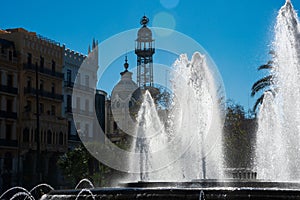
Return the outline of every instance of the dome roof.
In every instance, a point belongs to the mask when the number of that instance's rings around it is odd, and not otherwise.
[[[128,71],[123,73],[122,72],[122,77],[120,81],[116,84],[112,92],[112,100],[116,100],[114,99],[119,98],[122,100],[130,99],[133,93],[138,89],[138,85],[132,80],[132,73]]]
[[[138,34],[138,39],[136,40],[141,41],[152,41],[152,32],[148,27],[144,26],[143,27],[139,29]]]
[[[137,40],[140,41],[152,41],[152,32],[147,26],[148,22],[149,24],[149,19],[145,16],[143,16],[140,22],[140,24],[143,26],[139,29],[138,33],[138,37]]]

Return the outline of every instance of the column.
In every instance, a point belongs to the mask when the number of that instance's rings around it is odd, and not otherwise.
[[[5,96],[1,95],[0,104],[0,110],[4,111],[5,109],[6,104],[5,106],[6,103],[5,100]]]
[[[18,87],[18,74],[16,73],[14,73],[13,80],[13,87],[19,88]]]
[[[1,124],[0,128],[1,132],[0,130],[0,139],[4,139],[5,137],[5,122],[4,124],[5,121],[4,120],[0,120],[0,124],[1,122],[0,126]]]

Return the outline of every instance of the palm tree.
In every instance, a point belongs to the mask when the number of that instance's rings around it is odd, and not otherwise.
[[[258,93],[262,92],[261,96],[257,99],[253,107],[253,111],[256,112],[258,107],[263,103],[264,96],[266,92],[273,92],[271,93],[275,96],[274,80],[274,76],[271,71],[268,75],[260,79],[254,83],[251,89],[251,97],[253,97]],[[273,62],[274,61],[268,61],[268,63],[260,66],[258,67],[258,71],[263,70],[268,70],[270,71],[274,69]],[[273,51],[272,53],[271,51],[270,54],[274,55]],[[274,56],[273,57],[274,59]]]

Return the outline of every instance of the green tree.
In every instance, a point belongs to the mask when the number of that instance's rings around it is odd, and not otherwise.
[[[228,106],[226,111],[226,115],[224,127],[224,150],[225,156],[226,166],[230,168],[249,168],[253,165],[251,160],[253,156],[254,151],[254,147],[256,127],[256,122],[255,118],[248,118],[245,113],[244,109],[242,106],[231,101],[227,104]]]
[[[106,176],[110,171],[110,169],[106,166],[100,163],[93,157],[90,154],[82,144],[74,149],[69,151],[59,158],[58,163],[58,165],[67,179],[73,186],[77,184],[81,179],[87,178],[93,182],[95,186],[102,186],[106,184]]]
[[[78,183],[81,179],[86,178],[88,174],[88,157],[86,153],[84,147],[80,146],[74,149],[70,151],[69,151],[59,158],[58,162],[58,166],[62,169],[63,173],[69,181],[70,181],[74,184]]]

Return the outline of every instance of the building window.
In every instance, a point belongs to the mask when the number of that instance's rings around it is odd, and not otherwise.
[[[89,124],[85,124],[85,136],[88,137],[89,135]]]
[[[71,95],[67,95],[67,110],[70,111],[71,111],[71,103],[72,105],[71,99]]]
[[[68,135],[71,135],[71,121],[68,121]]]
[[[8,112],[12,112],[13,110],[13,101],[11,99],[7,99],[6,104],[6,111]]]
[[[55,92],[55,83],[52,83],[51,87],[51,91],[53,95]]]
[[[77,97],[76,100],[76,110],[80,110],[80,97]]]
[[[44,113],[44,104],[42,103],[41,102],[39,108],[40,106],[40,112],[41,114]]]
[[[25,128],[23,131],[23,142],[27,142],[28,144],[29,140],[29,128]]]
[[[113,126],[114,131],[118,131],[117,130],[118,127],[116,121],[115,123],[114,121]]]
[[[32,81],[31,77],[27,77],[27,88],[31,88],[32,86]]]
[[[85,111],[88,112],[89,110],[89,101],[90,100],[86,99],[85,104]]]
[[[56,112],[56,108],[53,104],[51,107],[51,115],[55,116]]]
[[[52,144],[52,132],[49,130],[48,129],[47,136],[47,144]]]
[[[56,63],[53,59],[52,61],[52,72],[55,72],[56,70]]]
[[[12,61],[12,57],[13,55],[12,51],[9,51],[9,61]]]
[[[40,56],[40,68],[43,69],[44,67],[44,57]]]
[[[27,55],[27,64],[30,65],[32,64],[32,55],[33,54],[29,53]]]
[[[76,83],[80,85],[81,83],[81,74],[79,72],[77,75],[77,80],[76,81],[78,82]]]
[[[44,89],[44,81],[42,80],[40,80],[40,91],[43,91]]]
[[[10,124],[6,124],[6,140],[11,140],[12,138],[11,139],[12,133],[12,125]]]
[[[89,86],[89,76],[87,75],[85,75],[85,84],[88,88]]]
[[[63,133],[61,131],[59,134],[59,145],[63,145],[64,141],[63,143]]]
[[[69,68],[67,71],[67,82],[70,83],[71,81],[72,76],[71,75],[71,70]]]
[[[27,100],[27,105],[26,103],[25,110],[26,112],[30,112],[32,108],[32,104],[30,100]]]
[[[7,86],[13,86],[13,75],[12,74],[8,74],[7,77]]]

